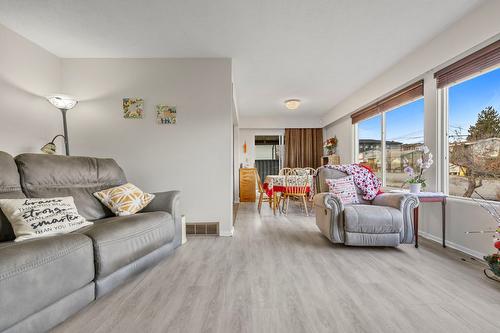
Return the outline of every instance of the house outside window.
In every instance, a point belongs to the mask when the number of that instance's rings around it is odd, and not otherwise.
[[[357,145],[357,162],[370,168],[383,180],[384,186],[398,188],[402,186],[406,178],[406,175],[403,170],[405,160],[413,167],[416,167],[416,160],[421,157],[421,152],[416,149],[423,145],[423,134],[424,110],[423,97],[416,100],[396,107],[371,118],[360,121],[357,125],[357,134],[358,138]]]
[[[449,158],[448,181],[448,191],[450,195],[471,198],[483,198],[489,200],[500,201],[500,67],[446,87],[447,100],[448,134],[448,154]]]

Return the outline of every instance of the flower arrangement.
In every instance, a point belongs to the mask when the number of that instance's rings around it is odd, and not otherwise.
[[[424,145],[416,149],[422,152],[422,157],[416,160],[416,165],[418,169],[416,170],[409,165],[409,161],[406,159],[403,160],[404,172],[410,177],[403,183],[403,187],[405,184],[410,184],[410,191],[417,194],[420,190],[420,188],[426,188],[426,180],[423,176],[423,174],[426,170],[430,168],[433,163],[433,156],[428,147]]]
[[[488,264],[490,268],[491,272],[493,272],[500,280],[500,256],[499,252],[494,254],[483,257]],[[485,274],[487,274],[486,271]]]
[[[489,271],[493,273],[496,278],[491,276],[486,269],[484,271],[485,275],[491,279],[495,280],[500,281],[500,213],[495,206],[487,201],[482,195],[475,191],[475,194],[482,200],[478,200],[473,197],[471,197],[474,201],[478,203],[481,207],[493,217],[496,223],[496,229],[491,231],[490,230],[486,231],[482,230],[478,232],[466,232],[469,233],[478,233],[493,232],[493,246],[497,252],[483,257],[490,267]]]
[[[337,146],[338,141],[336,135],[335,137],[327,139],[322,147],[326,150],[327,155],[331,155],[334,154]]]

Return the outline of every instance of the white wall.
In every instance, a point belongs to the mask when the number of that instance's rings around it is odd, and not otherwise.
[[[426,44],[422,46],[404,58],[398,63],[385,71],[382,75],[371,81],[337,105],[322,118],[322,125],[326,126],[372,102],[376,99],[389,94],[409,82],[422,77],[424,73],[435,69],[465,52],[470,52],[478,48],[480,44],[489,39],[497,38],[500,31],[500,21],[497,16],[500,11],[500,1],[490,0],[460,20]]]
[[[221,221],[221,234],[228,235],[232,232],[233,161],[233,131],[231,61],[227,59],[61,59],[0,25],[0,43],[4,46],[0,55],[0,149],[14,155],[24,152],[39,152],[40,147],[62,131],[61,113],[43,98],[50,93],[63,92],[77,96],[81,101],[76,108],[68,112],[69,139],[73,155],[107,156],[115,158],[125,170],[130,181],[148,191],[178,189],[182,191],[181,209],[189,221]],[[145,120],[123,119],[121,105],[123,97],[143,97],[145,101]],[[154,105],[158,103],[165,103],[178,106],[178,122],[175,126],[159,125],[155,124]],[[57,140],[59,152],[63,152],[63,143]]]
[[[238,204],[239,200],[239,170],[240,166],[239,145],[239,130],[238,125],[234,124],[233,127],[233,202]]]
[[[240,127],[239,134],[239,141],[238,145],[239,155],[239,164],[247,162],[253,167],[255,164],[255,136],[264,135],[284,135],[284,129],[265,129],[257,128],[251,129],[247,128],[241,129]],[[247,147],[247,152],[245,155],[243,151],[243,146],[246,141]]]
[[[339,136],[339,143],[346,138],[353,137],[353,128],[347,115],[417,79],[424,79],[424,108],[425,116],[424,123],[425,129],[424,140],[434,153],[442,153],[443,143],[439,134],[440,128],[444,127],[437,105],[437,91],[433,73],[440,68],[458,59],[499,38],[500,24],[498,17],[500,10],[500,1],[488,1],[482,6],[418,49],[337,105],[323,119],[326,133]],[[459,198],[450,198],[446,209],[447,221],[447,232],[446,237],[449,245],[479,257],[493,251],[491,237],[487,234],[465,234],[468,231],[491,229],[495,226],[491,217],[472,201]],[[422,204],[420,211],[420,230],[423,235],[437,241],[441,241],[441,207],[437,204]],[[438,171],[446,168],[436,165],[427,173],[429,190],[443,190],[444,176]],[[342,160],[347,161],[352,153],[352,146],[339,149]]]
[[[351,117],[345,117],[334,123],[329,126],[325,127],[324,136],[324,140],[336,136],[338,140],[337,149],[336,153],[341,157],[341,163],[350,163],[354,162],[354,155],[353,157],[354,146],[352,126]]]
[[[130,181],[147,191],[182,190],[181,208],[188,221],[217,221],[221,223],[221,234],[229,236],[232,232],[232,174],[233,170],[232,149],[233,118],[232,113],[231,60],[227,59],[62,59],[62,86],[64,90],[78,97],[81,102],[68,116],[72,154],[115,158],[124,169]],[[122,113],[122,101],[123,97],[140,97],[144,99],[145,119],[124,119]],[[160,125],[156,123],[154,107],[160,103],[177,106],[177,125]]]
[[[44,96],[56,92],[60,89],[60,59],[29,41],[0,25],[0,43],[1,47],[0,55],[0,149],[14,155],[24,152],[36,152],[40,150],[41,146],[50,141],[57,134],[62,132],[62,120],[60,112],[46,101]]]

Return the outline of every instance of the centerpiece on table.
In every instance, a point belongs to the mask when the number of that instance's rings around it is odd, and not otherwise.
[[[325,149],[326,153],[326,155],[331,155],[335,154],[338,141],[336,136],[333,137],[328,139],[327,139],[324,144],[323,148]]]
[[[426,188],[426,180],[423,176],[424,172],[432,166],[433,162],[433,158],[432,154],[427,146],[424,145],[416,149],[422,152],[422,157],[416,160],[417,171],[410,166],[407,159],[403,159],[404,171],[409,177],[402,185],[409,184],[411,193],[420,193],[421,189]]]

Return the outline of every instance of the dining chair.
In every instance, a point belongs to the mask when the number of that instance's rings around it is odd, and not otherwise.
[[[297,169],[293,169],[288,172],[285,176],[285,185],[283,193],[280,197],[279,202],[283,201],[283,206],[282,210],[286,216],[287,214],[289,203],[290,198],[294,198],[299,200],[303,202],[306,215],[308,217],[307,198],[307,190],[310,186],[309,182],[310,176],[304,174]]]
[[[300,169],[300,174],[309,176],[309,185],[313,184],[314,181],[313,178],[317,170],[311,167],[305,167],[303,168],[297,168]],[[311,202],[311,211],[312,209],[312,196],[308,196],[307,200]]]
[[[271,208],[274,203],[273,204],[273,199],[267,196],[267,194],[263,187],[263,186],[259,173],[256,171],[255,170],[258,187],[259,196],[258,205],[258,211],[260,215],[262,204],[264,202],[268,202]]]
[[[311,167],[306,167],[302,169],[304,170],[304,171],[307,175],[314,176],[314,175],[316,171],[317,170]]]
[[[287,168],[283,168],[279,170],[279,175],[285,175],[293,169],[289,168],[285,167]]]
[[[306,175],[308,171],[303,168],[294,168],[292,169],[294,173],[295,174],[299,176]]]

